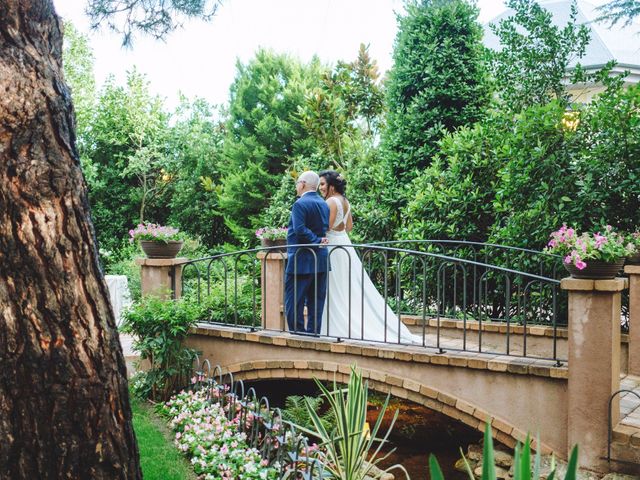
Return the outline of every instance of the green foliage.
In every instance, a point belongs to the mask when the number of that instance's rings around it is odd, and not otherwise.
[[[106,24],[110,30],[122,35],[122,46],[131,46],[133,42],[133,37],[136,32],[141,32],[160,40],[182,26],[184,19],[199,19],[207,21],[211,20],[217,11],[219,0],[184,0],[167,2],[163,0],[146,0],[142,2],[138,0],[89,0],[87,10],[93,29]]]
[[[94,110],[95,94],[94,61],[94,55],[89,43],[88,37],[82,34],[69,22],[65,20],[64,25],[63,66],[65,80],[70,87],[76,118],[76,132],[78,149],[82,161],[90,133],[89,128]]]
[[[261,217],[262,225],[283,226],[287,226],[289,221],[292,206],[296,198],[295,181],[291,175],[282,174],[279,185],[271,197],[269,205],[263,213]]]
[[[568,114],[559,100],[526,108],[518,114],[495,111],[472,128],[464,128],[442,139],[437,161],[411,184],[410,191],[415,194],[403,212],[407,224],[399,233],[400,238],[461,238],[540,250],[546,245],[550,233],[566,223],[582,230],[595,230],[608,223],[621,230],[632,231],[640,221],[640,165],[636,160],[640,154],[640,87],[634,86],[623,88],[621,78],[610,78],[604,71],[601,76],[607,86],[606,91],[595,97],[591,104],[577,106]]]
[[[576,197],[576,184],[574,174],[575,162],[581,159],[575,155],[573,143],[573,132],[564,129],[562,123],[565,113],[562,102],[553,101],[546,105],[529,107],[516,116],[510,131],[504,131],[500,147],[505,154],[500,163],[494,205],[495,224],[491,227],[490,242],[506,242],[510,245],[526,247],[541,250],[546,244],[550,233],[565,221],[573,223],[573,201]]]
[[[440,143],[440,154],[433,164],[413,181],[409,189],[413,194],[404,211],[405,227],[398,232],[398,237],[405,239],[464,239],[474,241],[486,241],[489,227],[494,223],[495,217],[493,206],[496,193],[496,177],[500,167],[511,152],[500,144],[511,125],[509,121],[500,115],[493,114],[472,127],[464,127],[452,134],[445,136]]]
[[[313,142],[307,138],[297,113],[300,106],[304,104],[306,93],[318,85],[323,69],[316,59],[308,65],[303,65],[286,55],[279,55],[260,49],[248,64],[237,64],[238,73],[230,91],[229,118],[226,125],[227,133],[224,140],[224,151],[223,188],[219,198],[220,208],[226,223],[236,237],[240,239],[249,239],[255,229],[261,226],[260,215],[267,205],[272,194],[280,183],[281,177],[295,158],[308,156],[314,151]]]
[[[366,148],[361,155],[354,154],[343,173],[347,183],[347,195],[351,203],[354,222],[354,228],[350,235],[353,243],[362,243],[385,240],[394,238],[394,231],[400,220],[400,204],[402,197],[399,188],[394,181],[388,164],[382,160],[379,149],[375,148]]]
[[[357,149],[360,143],[370,143],[377,133],[383,109],[383,93],[380,84],[376,62],[370,58],[367,47],[361,43],[357,59],[352,63],[339,62],[333,71],[324,73],[320,85],[307,93],[304,104],[299,109],[298,114],[307,133],[314,139],[318,146],[318,151],[325,159],[329,158],[333,165],[325,161],[321,168],[345,168],[348,161],[350,144],[352,149]]]
[[[168,178],[163,170],[167,159],[165,146],[168,129],[168,115],[163,111],[161,98],[150,95],[148,81],[140,74],[134,71],[128,74],[126,87],[117,86],[112,79],[108,80],[99,94],[87,144],[86,159],[83,165],[89,189],[89,197],[92,208],[93,219],[101,246],[111,248],[132,226],[148,218],[153,218],[156,222],[166,223],[166,199],[162,196],[166,190]]]
[[[228,274],[227,282],[224,281],[224,274],[222,270],[222,264],[213,264],[214,269],[219,270],[212,273],[212,280],[209,292],[201,299],[198,316],[202,321],[250,326],[259,325],[261,312],[259,274],[257,273],[252,277],[241,272]],[[195,303],[194,297],[191,293],[191,301]]]
[[[298,425],[299,429],[319,439],[320,445],[326,449],[322,453],[326,458],[322,459],[327,474],[333,478],[348,480],[363,480],[369,472],[372,465],[376,465],[390,454],[380,455],[381,448],[386,443],[398,414],[397,410],[392,420],[389,429],[383,438],[378,438],[377,435],[389,401],[389,395],[380,411],[377,421],[368,434],[365,429],[367,410],[368,386],[358,371],[353,366],[347,387],[341,389],[334,380],[333,390],[329,390],[318,380],[314,379],[321,392],[322,397],[327,400],[331,411],[335,418],[335,427],[329,431],[314,408],[314,403],[305,398],[306,407],[313,426],[308,428]],[[403,469],[401,465],[395,465],[384,470]]]
[[[99,252],[105,274],[118,275],[125,275],[127,278],[128,286],[131,296],[132,301],[137,302],[141,297],[141,283],[140,266],[135,263],[135,259],[141,255],[141,250],[139,245],[130,242],[126,239],[122,239],[120,244],[114,244],[113,249],[109,250],[101,248]]]
[[[621,230],[632,231],[640,221],[640,166],[637,161],[640,150],[640,117],[637,112],[640,105],[640,90],[639,86],[623,87],[620,78],[605,79],[608,89],[589,104],[576,107],[577,126],[568,128],[564,121],[566,114],[559,103],[552,102],[546,106],[530,108],[523,112],[513,130],[506,135],[510,151],[509,161],[504,163],[499,174],[500,179],[495,202],[496,221],[489,238],[493,242],[540,249],[545,245],[550,233],[565,222],[581,230],[597,230],[608,223]]]
[[[324,397],[316,397],[293,395],[287,397],[285,401],[285,407],[282,411],[283,419],[290,422],[308,429],[313,428],[313,423],[311,419],[307,405],[309,405],[313,411],[320,412],[324,404]],[[324,428],[329,431],[335,428],[335,417],[332,411],[328,410],[323,415],[319,415],[320,420],[323,424]]]
[[[482,28],[477,22],[478,8],[463,0],[444,1],[438,0],[410,1],[406,7],[406,15],[400,18],[393,56],[395,64],[389,73],[386,104],[388,109],[387,126],[383,134],[383,147],[394,177],[404,181],[409,180],[415,176],[414,170],[428,166],[437,150],[437,142],[445,132],[454,130],[460,126],[472,124],[481,117],[489,99],[481,42]]]
[[[513,480],[540,480],[541,476],[540,465],[540,452],[537,451],[534,458],[533,470],[531,464],[531,441],[528,435],[523,446],[518,442],[515,451]],[[491,431],[491,427],[488,422],[485,429],[481,480],[496,480],[496,472],[494,458],[494,449]],[[571,452],[566,474],[565,473],[564,480],[575,480],[577,475],[578,463],[577,465],[578,453],[578,447],[575,445]],[[431,480],[444,480],[444,476],[434,455],[432,453],[429,458],[429,469]],[[476,478],[471,470],[469,464],[463,456],[467,470],[468,475],[470,480],[474,480]],[[548,480],[554,480],[556,473],[555,467],[545,478]]]
[[[133,348],[139,352],[141,360],[148,360],[150,367],[148,371],[144,372],[132,383],[135,393],[142,398],[149,398],[153,400],[166,400],[179,387],[187,383],[196,352],[183,346],[183,342],[186,338],[190,328],[197,322],[200,312],[198,306],[191,302],[181,300],[175,301],[164,301],[149,295],[124,313],[122,332],[131,334],[135,337]]]
[[[168,221],[195,236],[199,236],[206,245],[220,244],[230,239],[230,234],[219,211],[219,196],[222,190],[220,165],[223,161],[222,153],[223,129],[212,108],[207,102],[201,99],[191,101],[181,96],[181,102],[172,116],[173,125],[168,136],[168,160],[165,168],[169,172],[170,178],[167,190],[169,214]]]
[[[575,220],[573,224],[584,230],[603,225],[608,223],[621,230],[632,231],[640,224],[640,134],[640,85],[624,86],[622,77],[609,77],[609,71],[603,70],[600,79],[607,88],[605,92],[599,95],[590,103],[579,109],[579,124],[575,132],[576,156],[580,160],[576,165],[575,173],[566,180],[575,182],[577,189],[576,196],[571,203],[571,215]]]
[[[590,40],[589,27],[577,24],[577,6],[572,2],[568,24],[561,28],[553,24],[552,15],[534,0],[508,0],[505,6],[514,10],[515,14],[490,27],[500,39],[501,49],[490,53],[491,71],[495,81],[495,89],[501,101],[501,107],[517,112],[529,106],[546,103],[553,98],[566,100],[567,95],[562,81],[566,74],[567,68],[572,59],[582,57]]]

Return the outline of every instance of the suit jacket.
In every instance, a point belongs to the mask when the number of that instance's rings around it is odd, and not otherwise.
[[[325,201],[316,192],[310,192],[302,195],[294,204],[292,210],[288,227],[287,240],[288,245],[305,244],[320,244],[321,238],[325,236],[328,229],[329,217],[329,209]],[[326,247],[299,248],[290,246],[287,250],[288,256],[287,273],[308,274],[328,271],[328,251]]]

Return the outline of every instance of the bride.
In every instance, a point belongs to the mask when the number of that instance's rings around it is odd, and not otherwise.
[[[338,172],[331,170],[321,171],[319,189],[330,209],[329,230],[327,234],[331,270],[328,276],[327,294],[322,323],[321,334],[336,337],[396,343],[422,343],[421,337],[411,333],[386,303],[371,281],[350,241],[348,234],[352,229],[353,223],[349,201],[345,198],[346,182]]]

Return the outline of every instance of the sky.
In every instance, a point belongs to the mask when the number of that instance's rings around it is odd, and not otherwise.
[[[88,35],[95,55],[95,73],[98,86],[112,73],[120,84],[126,77],[126,72],[135,66],[149,78],[151,91],[165,98],[169,107],[176,105],[179,91],[191,98],[202,97],[215,104],[225,104],[236,72],[236,60],[247,63],[259,47],[269,48],[279,53],[290,53],[307,63],[315,53],[325,63],[333,65],[339,60],[351,61],[355,59],[360,43],[368,44],[371,57],[376,60],[382,74],[391,67],[393,46],[396,33],[396,13],[402,13],[403,0],[225,0],[212,22],[191,21],[162,41],[138,35],[131,49],[121,47],[121,38],[104,28],[91,32],[84,10],[88,0],[53,0],[57,13],[66,20],[70,20],[80,31]],[[504,2],[500,0],[479,0],[480,22],[485,23],[504,11]]]

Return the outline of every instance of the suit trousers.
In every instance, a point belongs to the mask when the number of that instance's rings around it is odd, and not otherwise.
[[[289,331],[296,332],[314,334],[318,334],[320,330],[326,294],[327,276],[327,272],[319,272],[312,274],[294,274],[290,273],[286,275],[285,284],[285,310]],[[304,316],[304,306],[307,305],[307,324],[305,329]]]

